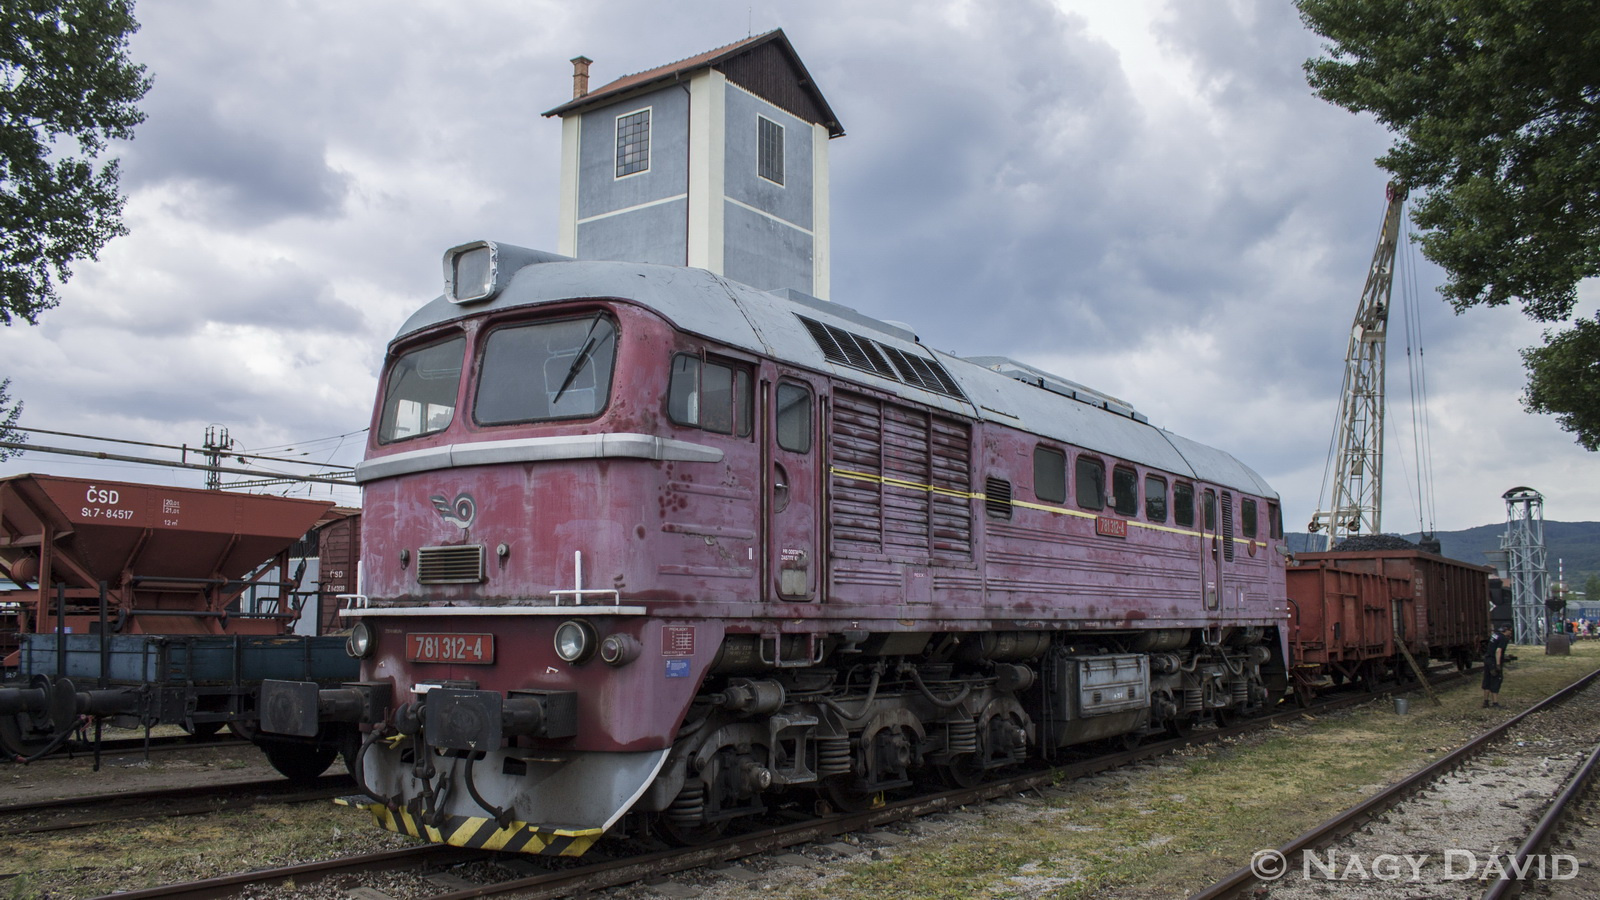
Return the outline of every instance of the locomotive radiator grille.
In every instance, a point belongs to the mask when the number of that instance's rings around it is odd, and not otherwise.
[[[421,548],[418,552],[417,578],[420,584],[456,584],[481,583],[484,579],[484,554],[482,545],[457,545]]]

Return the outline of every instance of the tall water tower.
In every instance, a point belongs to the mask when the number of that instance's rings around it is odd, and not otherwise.
[[[1545,604],[1548,594],[1548,576],[1542,512],[1542,495],[1528,487],[1515,487],[1503,494],[1507,507],[1507,528],[1502,540],[1502,547],[1507,553],[1507,573],[1514,612],[1515,641],[1519,644],[1543,644],[1547,635],[1547,613]]]

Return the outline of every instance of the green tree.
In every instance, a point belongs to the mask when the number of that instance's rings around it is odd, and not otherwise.
[[[1579,280],[1600,274],[1600,5],[1590,0],[1295,0],[1305,25],[1327,40],[1326,56],[1306,61],[1307,79],[1318,96],[1353,112],[1370,112],[1397,137],[1379,163],[1412,190],[1422,253],[1445,269],[1447,281],[1439,290],[1458,312],[1477,305],[1501,306],[1515,300],[1535,320],[1558,323],[1571,317]],[[1564,428],[1600,420],[1600,405],[1592,392],[1580,411],[1529,400],[1529,409],[1560,412]],[[1577,360],[1562,349],[1540,356],[1537,378],[1578,377]],[[1594,451],[1600,432],[1580,432],[1580,443]],[[1547,350],[1572,331],[1547,335]],[[1546,396],[1530,386],[1529,398]]]
[[[19,443],[26,442],[26,435],[16,428],[24,404],[20,401],[8,407],[8,391],[10,379],[0,379],[0,441]],[[0,448],[0,462],[21,454],[23,450],[12,448]]]
[[[149,89],[150,79],[127,56],[128,37],[137,29],[130,0],[8,0],[0,9],[0,324],[11,325],[14,316],[36,325],[38,314],[58,304],[57,287],[69,280],[74,260],[93,259],[108,240],[127,231],[121,220],[123,198],[118,190],[118,161],[99,161],[110,139],[128,139],[143,116],[135,105]]]
[[[1544,346],[1524,349],[1521,354],[1530,377],[1522,401],[1529,411],[1556,415],[1563,429],[1576,434],[1580,444],[1590,451],[1600,450],[1600,313],[1595,319],[1578,319],[1572,328],[1556,333],[1546,333]]]
[[[1589,606],[1595,606],[1600,605],[1600,575],[1595,575],[1591,574],[1586,578],[1585,587],[1584,605]]]

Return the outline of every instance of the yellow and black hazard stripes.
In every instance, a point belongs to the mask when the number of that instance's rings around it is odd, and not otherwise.
[[[545,829],[522,822],[514,822],[502,829],[493,819],[484,817],[447,815],[439,827],[419,822],[407,809],[393,810],[381,803],[373,802],[346,804],[360,806],[370,812],[378,825],[391,831],[406,834],[433,842],[474,849],[576,857],[582,855],[604,832],[599,829],[576,830]]]

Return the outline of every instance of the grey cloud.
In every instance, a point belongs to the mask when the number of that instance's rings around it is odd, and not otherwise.
[[[348,177],[327,166],[325,142],[316,135],[277,126],[273,120],[249,116],[249,110],[220,110],[212,97],[158,82],[147,103],[148,119],[124,153],[127,189],[136,190],[168,184],[195,186],[204,200],[204,209],[194,211],[215,224],[245,227],[260,226],[291,216],[328,217],[337,214],[348,189]]]

